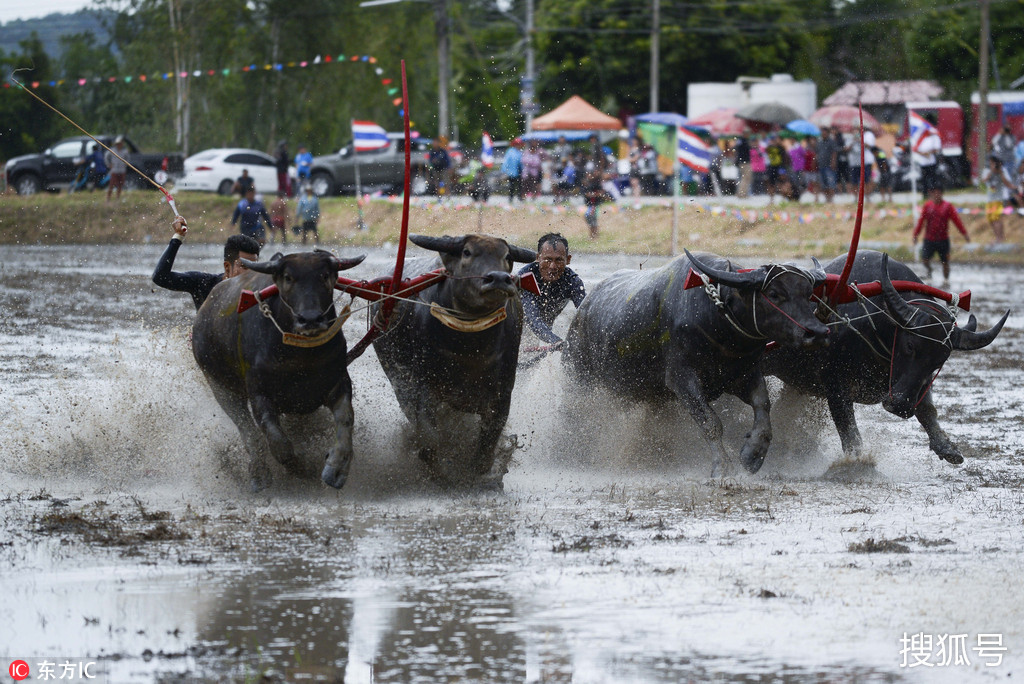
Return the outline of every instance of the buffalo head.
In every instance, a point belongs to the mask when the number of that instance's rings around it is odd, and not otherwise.
[[[826,281],[826,275],[818,262],[814,260],[815,268],[811,270],[788,264],[771,264],[743,273],[713,268],[684,250],[694,268],[708,277],[712,283],[724,285],[738,291],[743,304],[741,324],[750,332],[790,347],[809,347],[827,344],[828,329],[814,314],[816,304],[812,300],[815,288]]]
[[[439,253],[443,264],[448,273],[455,309],[461,313],[473,315],[484,315],[504,305],[507,300],[516,295],[516,286],[511,275],[514,262],[529,263],[537,257],[533,251],[508,244],[504,239],[471,233],[462,237],[410,235],[409,239],[416,245]]]
[[[338,272],[356,266],[364,259],[364,255],[350,259],[340,259],[328,251],[318,250],[287,255],[275,254],[269,261],[259,262],[241,260],[248,270],[271,275],[279,290],[280,311],[275,314],[279,324],[298,334],[315,335],[329,328],[336,316],[333,307],[334,288]]]
[[[895,327],[890,364],[889,392],[882,404],[887,411],[903,418],[911,417],[934,377],[953,350],[971,351],[985,347],[995,339],[1009,315],[1008,310],[996,325],[984,332],[976,332],[977,322],[973,313],[965,327],[959,328],[946,308],[930,299],[905,300],[895,289],[888,273],[888,255],[882,255],[881,282],[885,306]]]

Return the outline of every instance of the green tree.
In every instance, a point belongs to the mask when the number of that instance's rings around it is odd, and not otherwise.
[[[37,34],[33,33],[29,39],[19,42],[20,53],[11,55],[0,54],[0,65],[6,74],[14,73],[8,82],[13,86],[0,92],[0,157],[5,159],[21,154],[35,152],[56,141],[64,132],[61,126],[62,121],[53,111],[14,84],[15,80],[25,84],[26,88],[57,108],[62,105],[58,97],[59,89],[48,84],[55,79],[52,64]]]

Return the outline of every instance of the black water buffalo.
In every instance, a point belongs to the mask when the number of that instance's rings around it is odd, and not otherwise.
[[[358,265],[364,257],[343,260],[324,250],[283,256],[277,253],[269,262],[243,262],[251,272],[226,280],[216,286],[197,314],[193,327],[193,353],[218,402],[239,429],[250,458],[249,472],[254,489],[262,489],[270,484],[266,458],[267,447],[276,460],[297,476],[308,474],[279,423],[279,414],[309,414],[323,405],[332,409],[336,424],[336,439],[327,456],[322,479],[337,489],[344,484],[352,457],[352,427],[351,384],[346,365],[346,343],[333,302],[334,286],[339,271]],[[240,314],[236,311],[242,289],[257,291],[273,283],[279,288],[279,295],[263,300],[272,319],[255,306]]]
[[[505,469],[493,473],[496,446],[507,420],[515,379],[522,328],[522,304],[511,272],[514,262],[530,262],[536,257],[533,251],[514,246],[501,239],[482,235],[431,237],[414,235],[409,238],[416,245],[438,252],[440,256],[411,260],[405,267],[405,276],[414,276],[443,266],[449,275],[445,280],[420,292],[413,301],[398,301],[386,333],[373,342],[375,350],[403,411],[414,429],[420,455],[441,480],[449,484],[470,483],[490,473],[499,485]],[[480,417],[478,438],[465,433],[445,433],[441,426],[455,414],[474,414]],[[453,466],[438,461],[440,451],[459,453]]]
[[[976,320],[973,314],[964,328],[957,327],[944,302],[913,292],[897,293],[890,280],[922,282],[910,268],[876,251],[862,251],[857,254],[850,276],[850,282],[865,283],[881,281],[884,293],[864,300],[838,305],[836,312],[845,322],[834,317],[830,323],[831,343],[826,350],[776,349],[765,356],[765,371],[804,393],[826,399],[846,456],[858,457],[862,445],[854,414],[853,403],[880,404],[888,411],[902,418],[916,417],[929,436],[930,448],[941,458],[956,465],[963,462],[962,453],[939,426],[930,388],[932,381],[953,350],[969,351],[988,346],[999,333],[1008,315],[1008,311],[994,327],[983,333],[976,332]],[[838,257],[824,267],[827,272],[837,274],[842,271],[846,257]]]
[[[767,265],[746,273],[737,273],[729,261],[714,255],[693,256],[689,252],[656,270],[619,271],[600,283],[584,300],[571,325],[563,361],[572,377],[586,384],[595,383],[634,400],[656,403],[681,400],[701,429],[713,452],[712,475],[719,473],[725,461],[722,423],[709,403],[725,392],[736,396],[754,408],[754,424],[741,451],[743,464],[750,473],[760,469],[771,440],[770,402],[760,363],[767,340],[801,348],[825,342],[828,329],[813,316],[812,290],[826,277],[819,269],[813,272],[790,265]],[[721,287],[683,289],[690,267]]]

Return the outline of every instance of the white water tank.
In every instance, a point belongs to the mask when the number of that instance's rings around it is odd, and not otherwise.
[[[817,108],[817,88],[815,83],[809,80],[795,81],[787,74],[775,74],[769,82],[753,83],[750,87],[750,104],[765,102],[779,102],[791,107],[800,113],[803,118],[809,117]]]
[[[687,86],[687,118],[693,118],[702,115],[719,108],[739,108],[747,104],[746,96],[741,84],[737,82],[723,83],[709,82],[705,83],[692,83]]]

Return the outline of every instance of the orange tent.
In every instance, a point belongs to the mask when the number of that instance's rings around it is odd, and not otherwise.
[[[594,107],[578,95],[574,95],[561,105],[553,110],[533,120],[531,128],[538,131],[551,130],[618,130],[624,127],[621,121],[615,117],[603,113]]]

